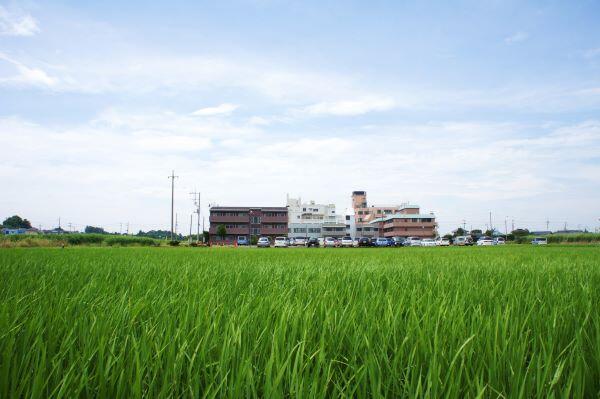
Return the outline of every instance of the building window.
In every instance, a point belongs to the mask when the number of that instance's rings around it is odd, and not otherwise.
[[[346,220],[350,221],[348,220],[350,220],[350,215],[346,215]]]
[[[253,216],[251,219],[251,223],[256,224],[260,224],[261,222],[261,218],[258,216]]]

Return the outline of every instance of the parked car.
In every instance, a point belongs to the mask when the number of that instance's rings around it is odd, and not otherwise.
[[[238,236],[237,239],[237,245],[240,246],[245,246],[249,245],[249,242],[246,236]]]
[[[477,242],[477,246],[489,246],[494,245],[494,241],[492,237],[486,236],[482,236]]]
[[[359,247],[359,239],[357,238],[356,237],[353,241],[353,247]]]
[[[376,246],[376,242],[377,238],[375,237],[371,237],[370,240],[371,246]]]
[[[385,247],[389,246],[389,243],[387,238],[383,237],[378,237],[375,242],[375,246],[380,247]]]
[[[405,239],[402,237],[393,237],[394,245],[400,247],[404,245]]]
[[[351,237],[347,236],[341,239],[341,246],[344,247],[353,247],[353,240]]]
[[[495,245],[505,245],[505,238],[503,237],[496,237],[494,240]]]
[[[289,241],[287,237],[276,237],[274,243],[274,247],[280,247],[285,248],[289,246]]]
[[[371,241],[368,237],[362,237],[358,239],[358,246],[361,247],[368,247],[372,246]]]
[[[326,240],[322,237],[319,237],[318,240],[320,246],[324,246],[324,240]]]
[[[449,246],[450,244],[450,240],[447,238],[438,237],[436,240],[436,245],[439,246]]]
[[[388,244],[389,247],[394,247],[396,245],[394,239],[392,237],[389,237],[387,238]]]
[[[293,246],[297,245],[296,243],[296,239],[292,237],[293,238],[288,238],[288,244],[289,246]]]
[[[267,237],[260,237],[257,242],[257,247],[270,247],[271,243],[269,238]]]
[[[335,238],[331,237],[326,237],[324,240],[324,247],[329,247],[333,248],[337,246],[337,244]]]
[[[405,246],[421,246],[421,239],[417,237],[407,237],[404,243]]]
[[[459,236],[454,239],[454,245],[459,246],[468,246],[473,245],[473,241],[471,237],[469,236]]]
[[[547,238],[543,237],[535,237],[531,242],[532,245],[547,245]]]
[[[307,239],[302,237],[298,238],[295,238],[295,245],[298,246],[305,246],[307,242]]]
[[[426,238],[421,240],[420,245],[424,247],[435,247],[436,245],[436,243],[434,239],[430,238]]]
[[[319,247],[320,245],[319,239],[317,238],[309,238],[306,243],[306,247]]]

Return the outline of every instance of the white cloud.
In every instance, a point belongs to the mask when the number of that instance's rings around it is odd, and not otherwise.
[[[239,106],[235,104],[224,103],[214,107],[209,107],[200,109],[192,113],[191,115],[196,116],[204,116],[225,115],[230,114],[238,108]]]
[[[39,28],[36,20],[31,15],[16,11],[11,11],[0,5],[0,35],[15,36],[31,36],[39,32]]]
[[[522,42],[528,39],[530,35],[526,32],[520,31],[509,36],[504,39],[504,42],[508,44],[512,44]]]
[[[248,123],[251,125],[262,126],[266,126],[271,124],[271,121],[268,119],[264,117],[256,116],[252,116],[254,117],[249,118]]]
[[[589,49],[583,52],[584,57],[589,59],[594,58],[598,56],[600,56],[600,46],[599,48],[595,48]]]
[[[18,74],[6,77],[0,77],[0,85],[4,84],[20,86],[32,86],[52,88],[59,84],[58,79],[47,74],[44,70],[26,65],[9,57],[2,53],[0,53],[0,59],[12,65]]]
[[[169,185],[166,176],[172,168],[182,177],[177,181],[176,210],[180,216],[189,215],[192,206],[187,194],[195,187],[202,191],[204,203],[267,205],[283,204],[286,192],[297,193],[346,208],[350,190],[365,188],[373,197],[372,202],[397,202],[413,200],[421,205],[424,211],[435,210],[442,220],[454,220],[477,211],[487,216],[487,209],[499,208],[506,214],[537,214],[539,203],[564,198],[562,203],[542,207],[549,217],[562,215],[569,198],[578,197],[599,200],[597,192],[586,192],[587,187],[598,187],[600,180],[594,160],[600,152],[600,122],[592,120],[571,126],[543,127],[504,123],[458,122],[431,123],[411,125],[380,126],[368,132],[361,130],[329,131],[320,135],[306,131],[284,136],[278,128],[268,131],[244,124],[227,123],[216,118],[200,119],[171,112],[130,113],[114,109],[85,124],[66,127],[41,126],[18,118],[0,118],[0,136],[4,157],[0,167],[0,177],[5,183],[6,191],[0,200],[0,209],[25,214],[35,220],[57,213],[79,224],[96,223],[100,225],[127,220],[143,228],[168,226]],[[51,193],[42,210],[34,197],[18,195],[33,186],[40,191]],[[588,214],[591,209],[568,210],[571,218]],[[73,207],[69,199],[85,200],[86,207]],[[260,173],[260,179],[247,179],[253,173]]]
[[[395,105],[395,103],[393,99],[386,97],[368,97],[358,100],[347,100],[326,102],[322,102],[311,105],[301,109],[300,112],[311,115],[322,115],[345,116],[353,116],[365,114],[371,112],[391,110]]]

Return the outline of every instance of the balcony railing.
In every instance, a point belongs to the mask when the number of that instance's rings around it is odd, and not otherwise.
[[[228,216],[210,215],[209,219],[210,223],[222,224],[223,223],[248,223],[249,221],[249,217],[248,215],[242,216]]]

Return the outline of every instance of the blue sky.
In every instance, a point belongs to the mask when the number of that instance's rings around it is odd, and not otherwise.
[[[82,229],[87,223],[118,231],[120,223],[129,222],[132,230],[169,227],[169,170],[178,173],[176,208],[185,227],[193,206],[188,193],[195,188],[202,191],[204,205],[283,205],[287,194],[321,202],[335,202],[342,211],[349,203],[351,190],[367,190],[371,203],[391,204],[409,201],[437,214],[442,233],[466,221],[468,226],[485,228],[491,210],[494,226],[504,228],[504,220],[536,229],[549,228],[598,228],[600,211],[600,6],[598,2],[382,2],[265,1],[159,2],[0,2],[0,145],[2,149],[0,217],[17,213],[49,228],[59,218]]]

